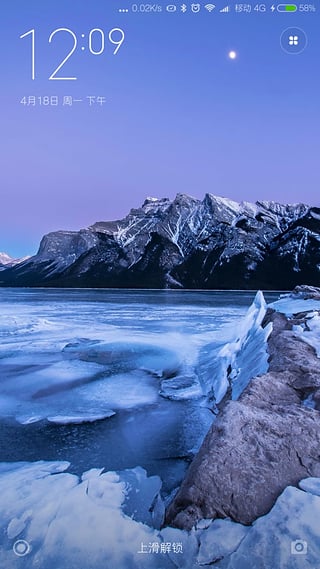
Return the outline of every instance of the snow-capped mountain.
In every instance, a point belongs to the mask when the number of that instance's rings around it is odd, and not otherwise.
[[[115,221],[102,221],[78,232],[64,231],[53,232],[43,237],[37,254],[18,265],[2,271],[0,282],[3,286],[137,287],[146,288],[290,289],[301,283],[320,285],[320,208],[312,207],[302,203],[289,205],[265,201],[237,203],[228,199],[207,194],[202,201],[179,193],[174,200],[147,198],[140,208],[132,209],[124,219]]]
[[[26,257],[19,259],[15,259],[11,257],[7,254],[3,252],[0,252],[0,270],[10,267],[14,266],[28,259],[30,257]]]
[[[0,264],[4,265],[11,264],[13,260],[10,256],[3,252],[0,252]]]

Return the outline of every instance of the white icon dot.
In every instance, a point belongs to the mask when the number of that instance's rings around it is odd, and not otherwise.
[[[13,550],[16,555],[20,557],[22,557],[28,554],[31,550],[30,544],[27,541],[23,540],[19,540],[15,542],[13,546]]]
[[[297,46],[299,43],[299,37],[296,35],[293,35],[289,36],[289,45],[292,46]]]

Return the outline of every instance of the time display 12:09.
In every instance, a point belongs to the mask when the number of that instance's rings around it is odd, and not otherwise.
[[[53,30],[48,39],[49,44],[53,43],[59,35],[70,38],[70,45],[67,52],[62,60],[49,76],[49,80],[77,80],[77,76],[65,76],[63,73],[63,67],[76,51],[79,43],[78,38],[75,32],[68,28],[58,28]],[[88,37],[88,49],[90,54],[96,56],[104,54],[106,43],[106,34],[101,28],[95,28],[90,30]],[[31,42],[31,79],[35,81],[36,75],[36,53],[37,43],[36,30],[32,29],[21,35],[19,39],[30,38]],[[107,34],[107,41],[114,45],[113,55],[117,54],[125,39],[125,32],[120,28],[112,28]],[[85,38],[85,34],[81,34],[81,38]],[[81,49],[84,50],[83,46]]]

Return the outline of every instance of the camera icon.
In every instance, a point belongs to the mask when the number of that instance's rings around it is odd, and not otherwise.
[[[291,554],[294,555],[306,555],[307,553],[308,546],[307,542],[303,540],[298,539],[294,541],[291,541]]]

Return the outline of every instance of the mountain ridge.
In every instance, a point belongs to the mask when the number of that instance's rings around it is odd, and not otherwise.
[[[147,197],[141,207],[131,209],[126,217],[120,220],[98,221],[87,228],[76,231],[60,231],[49,233],[42,238],[37,254],[15,266],[8,267],[1,271],[0,286],[36,286],[130,288],[271,289],[290,289],[305,282],[315,286],[320,285],[320,208],[301,203],[295,204],[282,204],[272,201],[238,202],[207,193],[202,201],[185,194],[177,194],[175,199]]]

